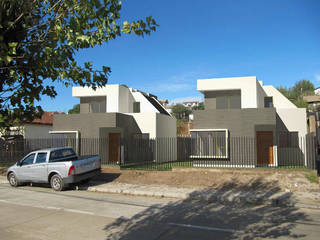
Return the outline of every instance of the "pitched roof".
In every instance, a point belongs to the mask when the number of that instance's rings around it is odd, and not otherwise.
[[[56,112],[53,111],[49,112],[44,112],[41,118],[34,119],[30,124],[37,124],[48,125],[52,125],[53,123],[53,116],[54,114],[58,114],[60,112]]]
[[[318,95],[310,95],[308,96],[303,96],[303,100],[309,103],[320,102],[320,96]]]

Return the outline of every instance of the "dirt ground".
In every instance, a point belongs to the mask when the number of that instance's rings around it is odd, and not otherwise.
[[[115,182],[137,184],[150,185],[164,185],[181,187],[206,188],[215,188],[220,189],[224,186],[246,190],[261,190],[261,186],[266,186],[266,184],[273,187],[278,187],[280,191],[295,192],[320,192],[320,187],[319,183],[313,183],[308,180],[306,176],[316,176],[316,172],[309,170],[278,170],[270,169],[266,170],[256,169],[210,169],[188,168],[177,168],[172,171],[151,171],[129,170],[121,170],[115,167],[106,167],[102,169],[102,174],[94,179],[96,180],[106,182],[114,181]],[[2,167],[0,170],[0,175],[6,175],[6,168]]]
[[[316,176],[316,172],[307,170],[263,170],[255,169],[249,170],[237,169],[233,170],[223,169],[201,169],[187,168],[175,169],[172,171],[149,171],[127,170],[121,170],[114,168],[104,168],[103,173],[101,177],[106,181],[111,181],[124,183],[141,184],[147,184],[164,185],[185,187],[208,188],[220,188],[226,186],[233,188],[238,188],[250,190],[261,190],[261,186],[266,186],[266,183],[273,187],[277,186],[283,191],[293,191],[306,192],[313,191],[320,192],[320,187],[319,183],[312,183],[307,179],[306,175],[312,175]]]

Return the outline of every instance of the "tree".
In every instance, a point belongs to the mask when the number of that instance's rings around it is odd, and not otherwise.
[[[200,102],[198,106],[194,106],[193,105],[192,110],[204,110],[204,103],[202,102]]]
[[[291,88],[293,98],[296,99],[305,95],[314,95],[314,90],[315,88],[313,83],[308,80],[302,80],[298,82]]]
[[[0,126],[12,125],[16,121],[30,121],[34,118],[42,115],[41,107],[35,105],[35,100],[40,101],[42,94],[54,98],[57,94],[53,83],[60,82],[66,86],[72,85],[89,86],[96,88],[106,84],[111,70],[109,66],[104,66],[100,69],[95,69],[90,61],[81,65],[76,62],[74,56],[81,49],[93,47],[120,37],[123,33],[128,34],[134,34],[142,37],[156,30],[157,22],[150,16],[145,19],[131,22],[125,21],[120,22],[121,1],[115,0],[0,0]]]
[[[277,88],[278,90],[294,104],[298,107],[302,108],[306,108],[308,107],[308,103],[303,100],[303,96],[308,95],[314,95],[314,89],[315,89],[314,85],[311,81],[307,80],[302,80],[297,82],[296,82],[294,86],[290,88],[285,87],[281,86]]]
[[[79,114],[80,112],[80,104],[75,104],[77,105],[74,105],[72,109],[68,110],[68,114]]]
[[[172,112],[177,120],[181,120],[186,121],[188,120],[189,113],[190,115],[192,111],[183,105],[181,104],[177,104],[173,106],[172,111]]]

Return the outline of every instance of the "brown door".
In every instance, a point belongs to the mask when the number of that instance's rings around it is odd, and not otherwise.
[[[264,165],[273,164],[273,132],[271,131],[258,131],[256,132],[257,140],[257,161],[258,165]]]
[[[120,162],[120,133],[109,133],[109,162]]]

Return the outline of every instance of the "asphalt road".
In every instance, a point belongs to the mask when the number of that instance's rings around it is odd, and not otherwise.
[[[69,190],[62,192],[53,192],[50,188],[36,187],[27,187],[12,188],[6,184],[0,184],[0,239],[31,239],[35,240],[40,239],[137,239],[141,240],[148,239],[254,239],[319,239],[320,233],[320,210],[312,209],[298,209],[294,207],[250,206],[225,206],[220,204],[200,202],[188,200],[180,201],[161,198],[137,197],[122,195]]]

